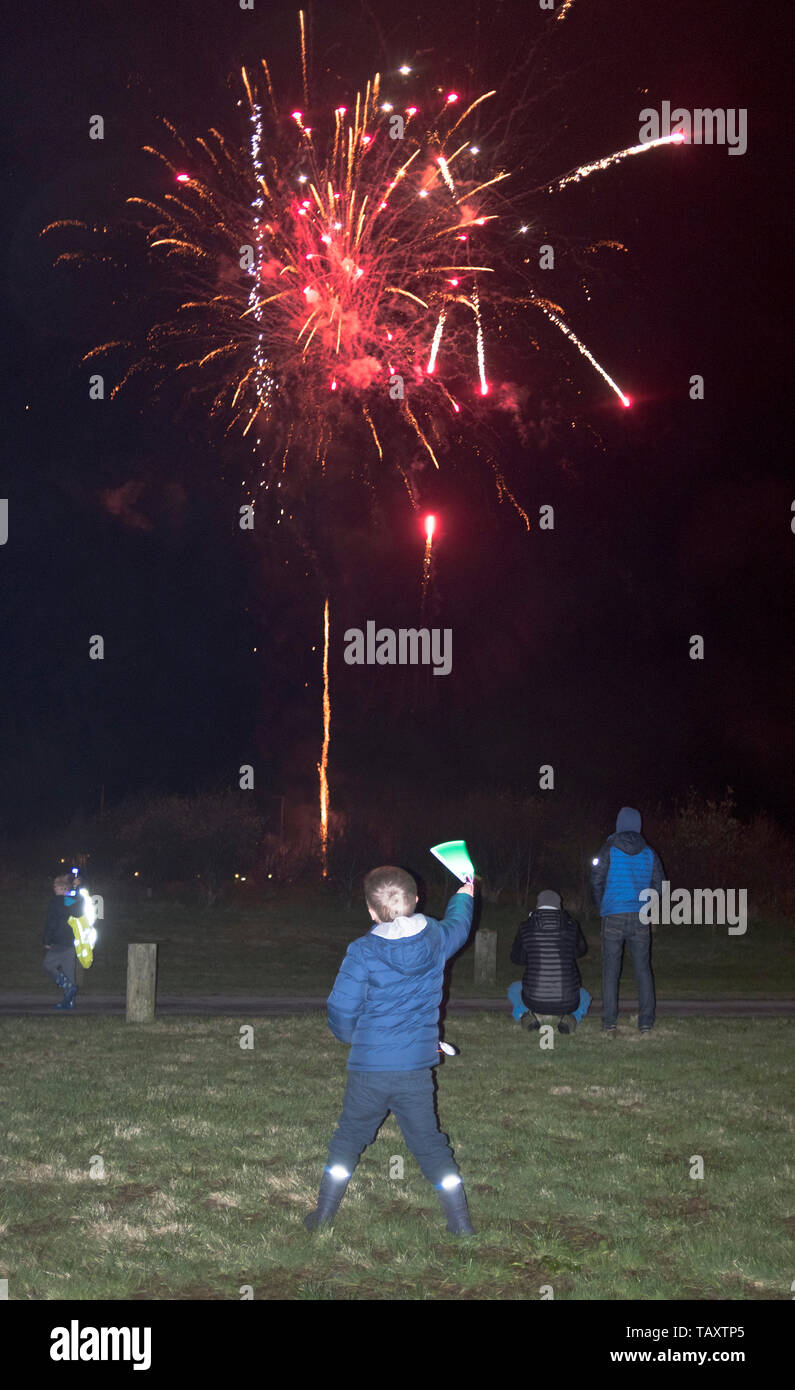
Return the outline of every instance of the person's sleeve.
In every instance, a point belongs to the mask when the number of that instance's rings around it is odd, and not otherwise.
[[[337,1039],[344,1043],[351,1043],[356,1025],[364,1007],[367,989],[367,968],[353,947],[349,947],[339,971],[327,1003],[329,1027]]]
[[[518,966],[522,965],[524,961],[524,950],[522,936],[522,926],[520,925],[515,938],[510,955],[510,959],[512,963]]]
[[[580,925],[576,920],[569,918],[575,930],[575,952],[577,959],[586,954],[588,949],[588,944]]]
[[[653,858],[651,886],[660,897],[662,893],[662,886],[664,875],[664,870],[660,859],[656,852],[653,852]]]
[[[604,844],[601,848],[595,862],[591,867],[591,887],[593,898],[596,908],[600,910],[608,875],[610,859],[610,845]]]
[[[439,923],[444,943],[444,959],[448,959],[464,946],[470,933],[473,919],[474,901],[471,895],[457,892],[450,899],[444,917]]]
[[[54,930],[57,920],[53,912],[53,904],[49,904],[46,916],[43,937],[43,943],[45,946],[53,944]]]

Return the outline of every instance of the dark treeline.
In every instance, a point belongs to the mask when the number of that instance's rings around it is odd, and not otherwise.
[[[213,903],[223,899],[238,876],[245,876],[247,901],[292,886],[318,886],[322,883],[317,807],[280,804],[229,791],[189,796],[143,796],[123,803],[103,816],[79,817],[49,834],[5,841],[0,851],[3,882],[43,885],[54,872],[77,863],[96,890],[112,880],[122,891]],[[376,797],[332,816],[326,889],[348,902],[357,894],[362,875],[378,863],[397,863],[413,872],[425,890],[445,890],[451,880],[427,854],[431,845],[449,838],[466,838],[487,902],[526,908],[542,888],[556,888],[574,913],[590,911],[589,877],[591,860],[613,828],[618,805],[577,800],[552,792],[525,795],[482,789],[460,797],[408,797],[385,804]],[[765,815],[741,820],[730,789],[717,801],[690,792],[680,803],[644,808],[643,834],[661,856],[667,877],[675,888],[746,888],[753,913],[787,915],[795,905],[790,872],[795,846],[789,833]]]

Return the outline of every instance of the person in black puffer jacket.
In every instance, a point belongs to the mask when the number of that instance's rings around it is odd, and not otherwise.
[[[508,992],[517,1019],[529,1014],[525,1025],[534,1030],[540,1027],[536,1012],[548,1015],[560,1014],[559,1028],[560,1033],[570,1033],[587,1010],[592,997],[582,988],[577,959],[587,952],[587,943],[579,925],[562,907],[559,894],[549,889],[539,893],[536,909],[519,927],[511,953],[511,963],[524,966],[523,981],[512,984]]]

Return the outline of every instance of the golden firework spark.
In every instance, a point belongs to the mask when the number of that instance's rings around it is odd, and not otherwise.
[[[331,707],[330,698],[328,664],[330,622],[329,617],[329,600],[327,596],[325,603],[324,614],[323,680],[323,738],[321,758],[317,766],[319,778],[320,830],[320,842],[322,877],[326,878],[328,874],[328,832],[329,810],[328,759],[330,740]]]

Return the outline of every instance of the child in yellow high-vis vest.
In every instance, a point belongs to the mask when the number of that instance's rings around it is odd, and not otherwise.
[[[77,960],[74,933],[68,919],[81,909],[76,904],[76,891],[80,883],[79,876],[63,874],[53,879],[53,894],[48,905],[44,934],[45,958],[42,966],[57,986],[63,990],[63,999],[54,1007],[59,1010],[70,1010],[74,1008],[78,990],[75,981]]]

